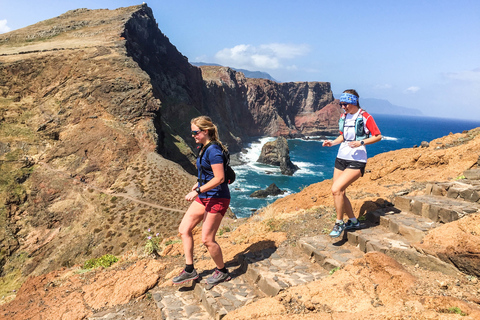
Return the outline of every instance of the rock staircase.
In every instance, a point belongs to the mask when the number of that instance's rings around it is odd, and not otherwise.
[[[203,281],[197,281],[169,292],[162,288],[155,288],[150,291],[157,305],[162,311],[163,319],[221,319],[229,312],[266,296],[274,296],[286,288],[304,284],[327,277],[331,271],[348,265],[368,252],[375,251],[383,252],[404,264],[416,265],[426,269],[454,275],[459,272],[453,265],[418,250],[411,244],[421,241],[428,231],[444,223],[450,222],[472,213],[480,211],[480,177],[476,180],[465,180],[452,182],[427,184],[424,194],[419,196],[397,196],[394,201],[394,206],[388,206],[366,214],[360,229],[344,232],[343,237],[334,239],[326,235],[300,238],[296,245],[306,254],[298,256],[289,254],[289,245],[241,255],[235,265],[228,266],[232,274],[232,280],[209,289]],[[205,272],[200,276],[207,277],[212,272]]]
[[[480,211],[480,180],[463,180],[452,182],[427,184],[424,195],[416,196],[396,196],[393,207],[385,207],[366,214],[366,220],[362,221],[360,230],[345,231],[341,240],[329,239],[323,236],[318,236],[300,239],[299,244],[306,253],[314,258],[323,267],[327,269],[343,267],[364,253],[375,251],[384,253],[394,258],[401,263],[416,265],[434,271],[438,271],[446,274],[455,275],[458,271],[455,266],[418,250],[411,245],[416,242],[421,242],[428,231],[442,224],[458,220],[466,215]]]
[[[270,248],[257,252],[248,253],[240,256],[235,265],[228,265],[232,275],[232,280],[220,284],[211,288],[206,285],[204,280],[196,281],[184,287],[173,293],[165,294],[159,289],[152,294],[157,306],[161,308],[165,319],[221,319],[229,312],[266,296],[274,296],[287,287],[303,284],[320,279],[329,274],[317,265],[313,265],[307,256],[293,258],[286,253],[288,247],[275,248]],[[200,276],[207,277],[211,272],[206,272]]]

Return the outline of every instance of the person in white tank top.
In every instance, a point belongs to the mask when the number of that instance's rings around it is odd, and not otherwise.
[[[358,93],[352,89],[344,91],[340,98],[340,105],[344,109],[345,113],[339,121],[340,127],[340,135],[334,140],[325,140],[322,145],[329,147],[340,144],[340,146],[335,163],[333,178],[332,191],[336,211],[337,215],[336,222],[330,234],[331,237],[339,237],[345,229],[347,230],[360,228],[360,224],[353,212],[352,206],[345,193],[346,188],[362,176],[363,176],[367,160],[366,145],[375,143],[381,140],[382,136],[374,120],[368,113],[361,109],[358,101],[359,97]],[[344,213],[348,218],[347,223],[344,223]]]

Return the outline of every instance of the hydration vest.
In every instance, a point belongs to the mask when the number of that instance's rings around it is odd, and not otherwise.
[[[366,133],[364,129],[364,120],[363,115],[365,111],[361,109],[357,116],[355,120],[355,140],[358,141],[363,140],[369,137],[369,134]],[[339,118],[339,131],[341,131],[343,136],[344,134],[345,122],[346,115]]]

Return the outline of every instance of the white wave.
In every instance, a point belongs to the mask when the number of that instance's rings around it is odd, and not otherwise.
[[[304,138],[300,138],[296,140],[300,140],[304,142],[312,142],[323,143],[324,140],[333,140],[339,136],[307,136]]]
[[[270,141],[274,141],[276,139],[273,137],[263,137],[265,138],[260,138],[258,142],[254,142],[250,143],[248,147],[246,148],[247,152],[246,153],[242,153],[240,156],[242,160],[248,163],[255,163],[259,157],[261,153],[262,148],[265,143]]]
[[[323,173],[325,166],[324,164],[313,164],[309,162],[301,162],[295,161],[294,164],[298,166],[299,170],[294,173],[294,176],[323,176]]]
[[[382,136],[382,140],[394,141],[398,141],[399,139],[394,137],[384,136]]]
[[[237,188],[235,185],[235,183],[231,185],[230,189],[232,193],[237,192],[248,191],[253,190],[257,190],[262,188],[261,186],[257,185],[239,184],[239,185]],[[267,186],[263,187],[266,188]],[[242,180],[245,181],[247,180]],[[233,187],[233,191],[232,189]]]

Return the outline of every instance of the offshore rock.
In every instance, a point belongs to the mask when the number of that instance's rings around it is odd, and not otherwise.
[[[279,166],[282,174],[291,176],[299,168],[291,162],[289,154],[289,149],[287,141],[284,137],[280,137],[273,141],[265,143],[262,149],[260,156],[257,161],[258,162],[266,164],[275,166]]]
[[[285,191],[282,190],[277,187],[275,183],[270,184],[265,190],[258,190],[254,192],[249,196],[252,197],[261,198],[265,198],[268,196],[276,196],[284,193]]]

